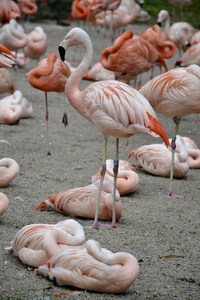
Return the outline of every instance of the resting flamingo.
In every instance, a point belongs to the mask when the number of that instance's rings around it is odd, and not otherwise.
[[[5,68],[0,68],[0,94],[8,93],[12,93],[11,94],[15,91],[14,83],[14,80],[12,74]]]
[[[85,249],[77,249],[57,252],[57,249],[54,250],[54,256],[44,265],[39,267],[36,271],[37,275],[42,275],[56,281],[60,285],[68,285],[87,290],[106,293],[120,293],[126,290],[135,280],[139,272],[139,266],[138,262],[134,256],[126,252],[120,252],[114,253],[100,246],[99,242],[92,240],[88,240],[85,245]]]
[[[158,15],[157,23],[158,22],[161,27],[164,22],[164,31],[168,39],[175,43],[176,47],[179,49],[179,53],[181,56],[181,50],[185,52],[191,45],[190,42],[192,37],[196,31],[196,29],[190,24],[186,22],[177,22],[173,23],[170,28],[170,17],[168,11],[164,10],[161,10]]]
[[[67,215],[75,217],[92,218],[94,219],[95,215],[95,209],[97,205],[97,198],[100,179],[93,184],[83,187],[75,188],[60,192],[57,194],[49,197],[37,206],[35,209],[39,210],[54,210]],[[113,195],[112,197],[113,189],[113,184],[105,180],[104,179],[102,190],[100,202],[100,208],[98,214],[98,218],[102,220],[112,220],[112,211]],[[119,192],[117,190],[116,195],[116,220],[118,221],[121,217],[121,205]]]
[[[134,157],[145,170],[150,173],[159,176],[166,177],[170,177],[171,165],[171,149],[167,148],[164,144],[153,144],[147,145],[142,146],[137,149],[132,151],[129,155],[129,159],[133,155]],[[181,140],[179,136],[177,136],[175,156],[174,157],[174,178],[183,178],[186,174],[189,169],[188,156],[188,152],[184,144]]]
[[[132,193],[136,190],[139,182],[139,177],[134,166],[130,162],[123,160],[119,160],[119,167],[116,187],[120,194],[121,195]],[[114,181],[114,171],[113,173],[114,161],[110,159],[106,161],[106,171],[104,179],[112,183],[113,185]],[[101,178],[101,167],[93,177],[92,175],[92,183],[94,183]]]
[[[65,37],[59,46],[59,50],[61,58],[64,62],[65,58],[65,53],[68,47],[82,45],[85,51],[85,54],[80,64],[71,74],[66,82],[65,91],[66,96],[69,102],[79,113],[98,128],[102,134],[104,138],[103,165],[102,163],[101,179],[97,203],[97,206],[93,228],[98,229],[98,214],[102,185],[106,170],[107,136],[112,136],[116,138],[116,155],[114,165],[114,176],[113,209],[113,214],[111,227],[116,227],[115,212],[116,181],[118,170],[118,148],[119,138],[126,138],[138,134],[149,134],[155,136],[159,135],[163,138],[167,145],[170,145],[166,134],[158,121],[153,109],[149,103],[138,91],[126,84],[111,80],[95,82],[89,85],[85,90],[81,91],[79,89],[79,85],[82,78],[90,66],[93,54],[93,50],[91,41],[87,33],[80,28],[73,28]]]
[[[92,66],[88,72],[84,75],[82,79],[85,80],[93,81],[106,80],[114,80],[115,78],[114,72],[113,72],[109,70],[105,69],[101,63],[102,62],[98,62]]]
[[[191,65],[191,64],[195,64],[199,66],[200,66],[200,43],[198,43],[193,45],[185,52],[184,53],[180,59],[176,61],[174,67],[180,66],[181,67],[187,67]]]
[[[0,20],[2,24],[4,23],[8,23],[11,19],[20,20],[18,19],[22,16],[21,15],[20,9],[18,5],[15,1],[9,0],[1,0],[0,3]]]
[[[168,69],[164,59],[163,58],[154,47],[153,45],[139,36],[134,34],[130,31],[125,31],[121,36],[117,38],[113,45],[103,50],[100,57],[100,60],[105,69],[115,72],[116,78],[121,81],[128,83],[132,79],[138,75],[151,69],[156,65],[163,66],[167,72]]]
[[[0,187],[4,187],[8,186],[8,184],[12,182],[14,178],[18,175],[19,171],[19,166],[17,162],[13,159],[9,158],[4,158],[0,159]]]
[[[200,168],[200,149],[198,148],[196,144],[191,138],[187,137],[182,137],[184,144],[187,149],[188,153],[188,158],[189,168]]]
[[[0,124],[2,124],[13,125],[18,123],[21,117],[22,112],[22,108],[18,105],[14,104],[6,103],[0,101]]]
[[[7,209],[9,204],[9,200],[8,198],[4,193],[0,192],[0,215],[2,215]]]
[[[14,54],[13,55],[11,51],[6,48],[6,47],[1,44],[0,45],[0,68],[13,68],[19,65],[19,63],[16,58]]]
[[[150,28],[139,34],[139,36],[151,43],[162,56],[163,58],[167,59],[173,57],[176,51],[176,49],[175,44],[171,41],[167,40],[167,38],[165,34],[157,24],[155,24]]]
[[[50,257],[46,254],[47,246],[49,246],[44,243],[45,235],[48,234],[48,236],[51,240],[54,239],[60,250],[66,249],[71,247],[75,248],[77,247],[83,248],[84,246],[85,235],[82,226],[76,221],[71,219],[67,219],[69,220],[62,221],[54,225],[52,224],[31,224],[25,226],[16,233],[10,247],[7,248],[10,253],[14,253],[24,264],[34,267],[38,267],[46,263]],[[54,232],[55,230],[57,233],[57,239],[55,239]]]
[[[178,133],[179,124],[182,117],[189,115],[189,114],[200,113],[200,67],[196,65],[190,65],[189,67],[183,68],[179,68],[173,69],[163,74],[157,76],[148,82],[140,89],[140,93],[144,95],[148,100],[156,112],[167,116],[173,118],[176,125],[175,131],[175,135],[172,140],[172,158],[170,182],[170,188],[168,194],[169,197],[177,197],[172,192],[173,168],[173,158],[176,145],[175,144],[176,137]]]
[[[46,115],[46,132],[47,148],[46,155],[51,155],[49,148],[49,144],[48,123],[49,117],[47,92],[56,92],[60,93],[64,92],[65,86],[66,81],[70,74],[69,68],[67,64],[58,59],[55,53],[51,53],[47,58],[42,60],[38,63],[37,67],[33,69],[27,74],[29,83],[35,88],[41,90],[45,92]],[[66,112],[63,118],[63,122],[67,125]]]

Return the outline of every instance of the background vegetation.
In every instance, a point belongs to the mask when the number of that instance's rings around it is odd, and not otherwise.
[[[70,13],[73,0],[47,0],[48,5],[44,6],[39,0],[38,5],[39,7],[37,15],[31,18],[38,20],[45,19],[50,19],[59,21],[62,20],[66,20],[67,22]],[[145,0],[144,10],[145,10],[150,14],[151,18],[148,22],[151,25],[157,23],[157,16],[160,10],[163,9],[167,9],[172,17],[172,6],[168,2],[168,0]],[[200,0],[192,0],[193,4],[193,7],[183,7],[183,12],[184,20],[192,24],[196,28],[200,28]],[[176,14],[176,21],[181,21],[179,6],[175,8]]]

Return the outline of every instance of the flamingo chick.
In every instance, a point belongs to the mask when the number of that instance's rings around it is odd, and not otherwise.
[[[119,138],[126,138],[138,134],[149,134],[153,136],[157,136],[159,135],[163,138],[167,145],[170,145],[166,134],[158,121],[153,109],[147,100],[136,90],[132,87],[124,83],[111,80],[102,81],[91,83],[85,90],[81,91],[79,89],[79,85],[82,78],[90,66],[93,54],[93,50],[91,40],[87,33],[80,28],[73,28],[65,37],[59,46],[59,50],[61,58],[64,62],[65,58],[65,53],[68,47],[82,45],[85,51],[85,54],[80,64],[71,74],[66,82],[65,91],[66,97],[73,107],[84,117],[98,128],[104,137],[104,144],[103,161],[101,175],[101,179],[93,228],[98,229],[98,212],[103,181],[106,170],[107,139],[110,135],[116,138],[116,156],[114,164],[114,171],[113,214],[111,227],[116,227],[115,208],[116,183],[119,163],[118,160]]]
[[[52,209],[59,212],[63,213],[69,216],[77,217],[90,218],[95,218],[95,209],[97,205],[97,199],[100,179],[91,185],[79,188],[70,189],[49,197],[40,204],[34,209],[41,210],[48,210]],[[112,220],[112,210],[113,196],[112,194],[114,185],[104,179],[102,190],[100,202],[100,208],[98,214],[98,218],[102,220]],[[117,190],[116,195],[116,220],[118,221],[121,217],[121,205],[119,192]]]
[[[42,275],[56,281],[58,285],[65,285],[74,286],[86,290],[105,293],[120,293],[126,290],[135,280],[139,272],[139,266],[138,262],[134,256],[126,252],[120,252],[114,253],[104,248],[102,248],[98,242],[94,240],[88,240],[85,245],[85,249],[76,249],[64,251],[55,254],[50,261],[49,261],[44,265],[39,267],[36,271],[37,275]]]
[[[10,183],[12,182],[14,178],[18,175],[19,171],[19,166],[17,162],[13,159],[9,158],[2,158],[4,159],[0,159],[0,187],[5,187]]]
[[[136,189],[138,185],[139,181],[139,177],[134,167],[130,162],[123,160],[119,160],[119,167],[116,187],[119,192],[120,196],[127,194],[133,193]],[[110,159],[106,161],[106,171],[104,179],[114,184],[114,174],[113,170],[114,166],[114,161]],[[93,183],[100,179],[101,177],[101,167],[93,177],[92,175],[92,183]]]
[[[7,209],[9,204],[9,200],[5,194],[1,192],[0,193],[0,215],[2,215]]]
[[[54,225],[52,224],[31,224],[25,226],[16,233],[10,247],[9,248],[9,252],[13,253],[25,264],[34,267],[38,267],[44,264],[51,258],[50,253],[51,249],[48,250],[50,241],[56,243],[61,250],[72,247],[74,248],[78,247],[82,248],[85,239],[85,235],[82,226],[76,221],[71,219],[67,219],[69,220],[62,221]],[[48,239],[46,239],[46,243],[44,243],[44,239],[46,234],[48,234]],[[53,233],[55,230],[57,234],[57,238]],[[48,256],[46,253],[47,250]]]

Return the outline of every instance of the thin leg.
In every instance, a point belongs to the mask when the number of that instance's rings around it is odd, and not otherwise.
[[[94,224],[93,222],[93,227],[91,228],[96,229],[98,229],[99,228],[98,223],[98,217],[99,207],[101,195],[103,183],[104,178],[106,171],[106,166],[107,150],[107,138],[104,138],[104,144],[103,159],[101,172],[101,176],[99,188],[97,201],[97,205],[95,215]]]
[[[116,228],[116,214],[115,210],[116,198],[116,188],[118,172],[119,164],[119,140],[120,139],[116,138],[116,159],[114,161],[114,169],[113,167],[114,178],[113,195],[113,204],[112,221],[111,226],[112,228]]]
[[[67,124],[68,126],[68,120],[66,106],[67,99],[65,93],[64,94],[64,112],[62,120],[62,122],[66,128]]]
[[[119,145],[120,148],[128,148],[129,146],[128,138],[127,138],[125,143]]]
[[[171,146],[172,150],[171,163],[170,180],[170,184],[169,191],[167,195],[170,198],[181,198],[184,196],[178,195],[176,195],[172,193],[173,178],[174,168],[174,160],[176,145],[176,137],[177,135],[180,122],[180,119],[176,118],[174,118],[174,121],[176,125],[175,128],[175,135],[172,139]]]
[[[45,92],[45,97],[46,113],[45,117],[46,119],[46,136],[47,150],[46,155],[51,155],[49,148],[49,131],[48,124],[49,116],[48,107],[48,103],[47,92]]]

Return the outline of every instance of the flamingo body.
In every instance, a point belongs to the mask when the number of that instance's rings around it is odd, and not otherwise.
[[[14,178],[18,175],[19,171],[19,166],[17,162],[13,159],[9,158],[2,158],[4,159],[0,159],[0,187],[5,187],[10,183],[12,182]]]
[[[6,93],[13,93],[15,89],[14,86],[14,80],[12,74],[5,68],[0,68],[0,92],[1,94]]]
[[[9,200],[8,198],[4,193],[0,192],[0,215],[2,215],[7,209],[9,204]]]
[[[193,64],[200,66],[200,43],[198,43],[193,45],[185,52],[184,53],[180,59],[176,61],[175,66],[187,67]]]
[[[41,56],[43,56],[45,53],[47,49],[47,36],[42,27],[41,26],[37,26],[34,30],[29,33],[28,36],[29,41],[28,43],[23,50],[24,53],[26,57],[28,57],[32,59],[36,59],[39,60]]]

